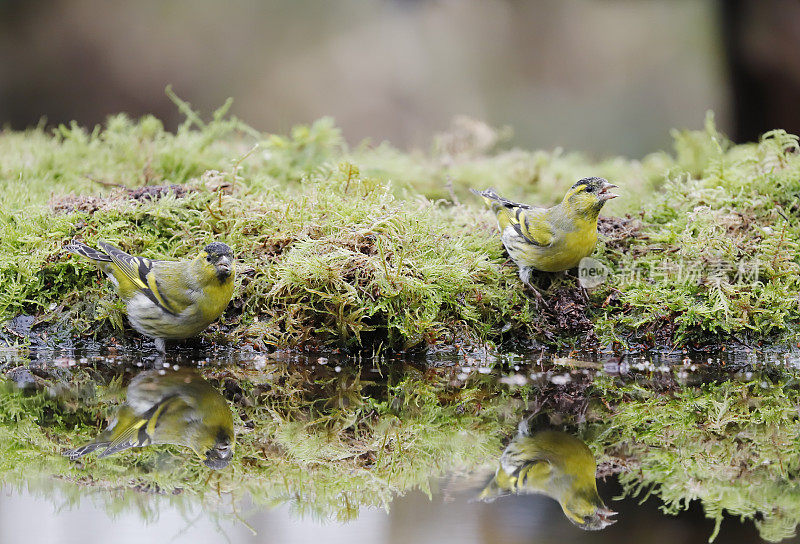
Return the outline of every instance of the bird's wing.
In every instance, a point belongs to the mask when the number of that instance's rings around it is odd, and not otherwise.
[[[92,441],[77,448],[64,451],[62,455],[66,456],[73,460],[91,453],[100,448],[108,448],[123,432],[139,423],[139,419],[131,409],[127,405],[123,405],[116,413],[114,419],[106,429]],[[109,454],[104,452],[100,457]]]
[[[186,446],[195,449],[191,436],[193,430],[202,418],[202,414],[181,395],[176,395],[164,400],[158,407],[146,424],[146,430],[151,444],[162,444],[166,443]]]
[[[98,457],[104,457],[132,447],[139,447],[153,444],[169,442],[156,434],[158,425],[166,420],[173,419],[179,414],[187,409],[185,402],[176,395],[165,397],[161,402],[151,407],[144,415],[136,416],[131,408],[126,405],[121,408],[117,424],[114,429],[113,437],[107,449],[102,452]]]
[[[111,433],[110,440],[105,442],[108,446],[97,458],[102,458],[132,447],[136,447],[145,445],[150,442],[146,432],[145,425],[148,421],[148,417],[140,417],[135,414],[128,405],[124,405],[120,408],[116,417],[116,421],[110,429]]]
[[[534,245],[543,246],[548,246],[552,243],[554,235],[553,231],[547,219],[547,210],[542,208],[524,208],[518,207],[513,209],[513,214],[509,213],[509,224],[522,236]]]
[[[511,494],[528,494],[545,493],[552,474],[552,465],[544,459],[528,462],[509,473],[505,470],[509,467],[500,466],[491,482],[485,486],[476,499],[485,502],[493,502],[496,498]]]
[[[523,465],[517,476],[517,482],[518,489],[524,488],[530,491],[538,490],[546,488],[547,483],[550,479],[553,471],[553,467],[551,463],[543,459],[539,459]]]
[[[515,489],[517,480],[516,477],[511,476],[500,467],[491,481],[484,488],[481,492],[475,499],[485,502],[491,502],[500,497],[513,493]]]
[[[112,442],[108,446],[103,452],[98,455],[98,458],[102,458],[132,447],[136,447],[146,445],[147,441],[142,436],[142,427],[146,421],[142,420],[134,426],[129,427]]]
[[[99,242],[100,246],[109,257],[115,266],[137,291],[142,293],[165,312],[176,315],[182,310],[163,295],[163,289],[159,288],[159,282],[156,273],[157,262],[143,257],[134,257],[105,242]]]

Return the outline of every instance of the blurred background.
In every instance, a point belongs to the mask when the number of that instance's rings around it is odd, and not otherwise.
[[[621,154],[635,157],[670,146],[669,129],[701,127],[706,110],[715,110],[718,125],[737,141],[752,140],[773,127],[800,133],[800,3],[792,0],[564,0],[533,2],[517,0],[342,0],[335,2],[300,0],[174,0],[101,1],[97,0],[0,0],[0,125],[20,130],[43,121],[50,125],[74,120],[91,127],[112,113],[156,114],[172,129],[182,120],[163,90],[167,84],[205,114],[234,97],[233,113],[261,131],[284,133],[294,124],[310,122],[322,116],[333,116],[350,143],[390,141],[401,148],[428,147],[434,133],[447,128],[454,115],[465,114],[497,126],[513,126],[512,144],[528,148],[566,147],[596,155]]]

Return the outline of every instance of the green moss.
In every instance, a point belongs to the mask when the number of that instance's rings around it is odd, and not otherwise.
[[[221,319],[227,339],[246,339],[260,346],[330,345],[360,349],[398,349],[457,341],[473,344],[536,340],[565,345],[583,338],[592,325],[602,344],[677,346],[739,337],[778,338],[795,329],[799,320],[797,246],[800,229],[797,218],[800,171],[796,137],[774,130],[757,144],[733,145],[718,133],[710,116],[705,130],[675,132],[675,154],[657,153],[638,161],[617,158],[595,161],[576,153],[492,149],[501,139],[482,124],[461,123],[453,134],[440,136],[431,153],[397,151],[387,144],[349,149],[330,119],[294,128],[288,137],[260,134],[227,114],[229,102],[205,122],[187,104],[173,97],[188,120],[172,135],[152,116],[135,121],[119,115],[90,131],[76,126],[0,133],[0,323],[26,312],[69,331],[95,331],[104,338],[125,326],[122,305],[88,263],[62,253],[60,248],[75,236],[91,244],[102,238],[147,257],[182,258],[213,238],[226,241],[238,253],[240,273],[235,303]],[[589,305],[579,300],[572,282],[539,280],[547,295],[546,308],[536,308],[505,257],[493,219],[467,188],[493,186],[509,198],[552,205],[572,182],[586,175],[603,175],[623,187],[624,197],[610,204],[608,214],[632,216],[627,231],[598,245],[597,256],[611,271],[607,282],[592,293]],[[172,191],[141,189],[153,186],[175,186]]]
[[[644,342],[658,342],[656,330],[668,327],[668,342],[683,345],[690,341],[741,335],[762,338],[796,328],[800,306],[797,302],[798,278],[797,246],[800,229],[797,213],[798,177],[800,170],[797,137],[776,130],[764,136],[759,144],[733,146],[720,135],[709,117],[705,132],[676,133],[676,159],[667,184],[644,205],[642,235],[624,253],[602,252],[613,273],[603,293],[615,290],[617,303],[597,314],[598,328],[607,340],[624,330],[644,332]]]

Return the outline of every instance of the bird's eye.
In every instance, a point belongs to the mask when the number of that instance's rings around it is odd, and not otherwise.
[[[213,257],[210,255],[209,254],[206,258],[206,260],[210,263],[214,262],[213,261]]]
[[[594,192],[595,188],[592,186],[587,186],[586,191],[589,192]]]

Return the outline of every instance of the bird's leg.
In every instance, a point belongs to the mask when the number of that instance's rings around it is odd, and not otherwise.
[[[165,357],[160,351],[158,353],[150,355],[144,358],[144,368],[149,369],[162,369],[165,365],[164,361]]]
[[[532,284],[531,277],[533,269],[529,267],[522,267],[519,271],[520,278],[523,283],[530,289],[534,296],[537,308],[546,306],[544,298],[540,291]]]
[[[570,276],[570,274],[568,270],[567,270],[559,272],[555,274],[555,276],[558,280],[559,284],[559,286],[568,283]]]
[[[545,301],[543,296],[539,290],[530,283],[523,282],[530,290],[534,296],[535,301],[537,308],[546,306]]]
[[[530,436],[532,425],[539,416],[542,414],[543,402],[537,398],[533,400],[531,404],[528,406],[529,414],[519,422],[517,432],[521,435]]]
[[[163,355],[166,355],[166,342],[164,338],[155,338],[155,346],[158,352]]]

